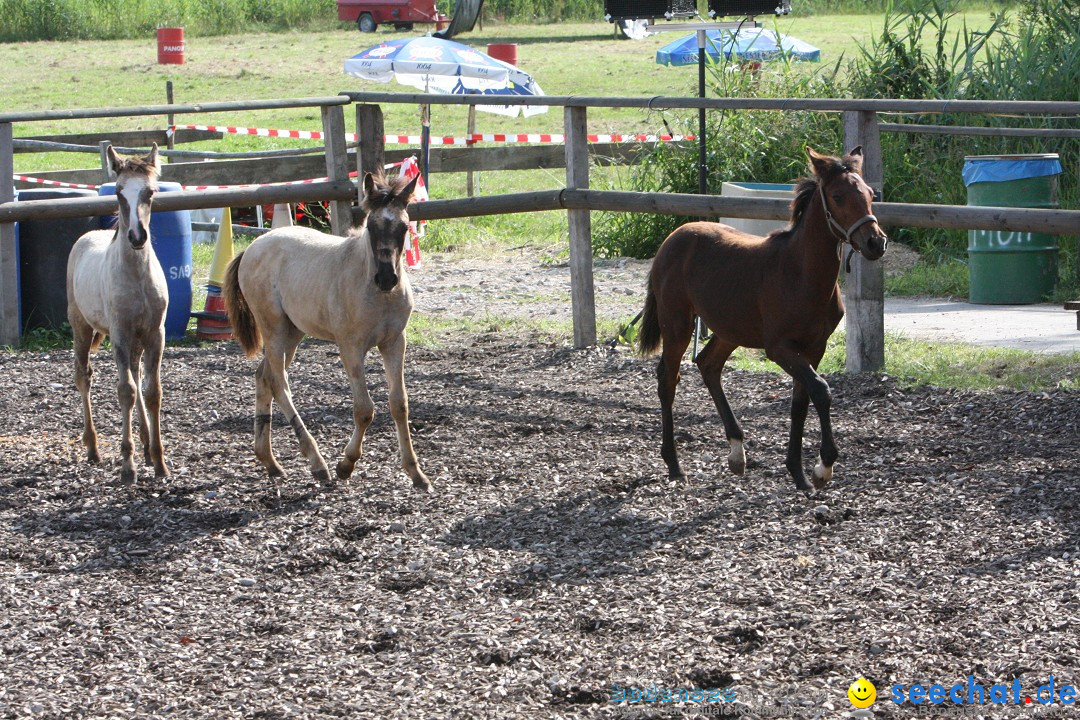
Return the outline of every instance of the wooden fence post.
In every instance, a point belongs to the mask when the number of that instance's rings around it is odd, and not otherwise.
[[[18,267],[16,257],[16,246],[14,223],[0,223],[0,345],[18,346],[20,338],[21,319],[19,313]],[[13,129],[11,123],[0,123],[0,204],[14,201],[14,189],[12,179],[14,172],[13,156],[14,152]]]
[[[356,131],[358,139],[356,157],[358,176],[358,193],[362,201],[363,187],[363,178],[366,172],[376,173],[381,172],[385,163],[385,135],[383,115],[380,105],[358,104],[356,108]]]
[[[859,254],[855,252],[851,265],[852,270],[845,282],[846,328],[846,371],[856,373],[880,370],[884,365],[884,273],[882,261],[869,262]],[[880,132],[875,111],[845,111],[844,116],[844,131],[845,151],[861,144],[864,157],[863,178],[875,191],[880,202],[883,188],[883,160],[881,154]]]
[[[595,344],[596,334],[590,210],[568,210],[572,310],[574,343],[575,348],[582,348]],[[589,156],[587,140],[587,123],[586,108],[567,106],[564,113],[567,188],[573,190],[583,190],[589,188]]]
[[[348,180],[349,167],[345,137],[344,113],[341,106],[323,106],[321,109],[327,172],[330,181]],[[345,236],[352,225],[351,201],[334,200],[329,203],[332,235]]]

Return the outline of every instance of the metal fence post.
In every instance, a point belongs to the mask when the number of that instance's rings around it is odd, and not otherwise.
[[[851,263],[852,270],[845,283],[846,327],[846,372],[853,373],[881,370],[884,365],[884,273],[882,261],[869,262],[856,252]],[[868,111],[844,111],[844,138],[846,151],[861,145],[864,157],[863,178],[875,191],[880,202],[883,188],[883,164],[879,130],[876,113]]]
[[[574,346],[579,349],[596,343],[596,333],[590,211],[572,209],[568,211],[571,288]],[[589,156],[587,140],[587,119],[585,107],[567,106],[564,113],[567,189],[589,189]]]
[[[348,181],[349,167],[345,137],[344,113],[341,106],[323,106],[321,110],[327,171],[330,181]],[[332,235],[345,236],[352,225],[351,201],[334,200],[329,203]]]
[[[16,249],[15,228],[13,223],[0,223],[0,345],[18,346],[20,339],[21,320],[19,314],[18,264],[16,258]],[[0,204],[14,201],[14,190],[12,178],[14,173],[13,153],[14,155],[13,130],[11,123],[0,123]]]

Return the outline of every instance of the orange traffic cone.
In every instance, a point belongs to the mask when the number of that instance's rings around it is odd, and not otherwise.
[[[206,304],[203,312],[192,313],[198,319],[196,336],[201,339],[226,340],[232,338],[232,329],[228,320],[221,291],[227,266],[234,256],[233,237],[231,226],[231,208],[225,207],[221,220],[208,280]]]

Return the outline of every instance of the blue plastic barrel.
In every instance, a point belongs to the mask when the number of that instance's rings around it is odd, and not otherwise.
[[[192,297],[192,243],[190,210],[174,211],[155,211],[151,213],[150,228],[152,247],[165,273],[169,296],[169,302],[165,323],[166,337],[169,341],[185,338],[191,311]],[[181,184],[174,182],[158,182],[159,192],[182,190]],[[108,183],[100,186],[99,195],[116,195],[115,183]],[[108,228],[114,225],[115,217],[102,218],[102,227]]]

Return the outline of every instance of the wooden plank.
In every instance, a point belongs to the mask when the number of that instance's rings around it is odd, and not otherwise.
[[[409,205],[409,217],[414,220],[431,220],[542,211],[561,210],[565,208],[562,202],[563,190],[550,190],[476,197],[461,199],[428,201]],[[354,208],[354,221],[359,222],[362,218],[362,212]]]
[[[851,274],[847,276],[844,286],[846,311],[846,369],[849,374],[880,370],[884,365],[884,270],[882,261],[869,262],[859,252],[852,256]],[[883,185],[883,162],[876,114],[872,112],[844,112],[845,149],[849,149],[862,145],[864,159],[863,178],[880,196]]]
[[[893,132],[913,134],[955,135],[964,136],[1021,137],[1060,138],[1080,138],[1080,129],[1022,128],[926,125],[887,123],[879,123],[879,131],[884,132]]]
[[[355,190],[351,182],[323,182],[259,186],[195,191],[189,190],[161,193],[154,198],[155,209],[165,211],[204,208],[237,207],[305,201],[345,200],[354,197]],[[101,216],[115,213],[118,204],[115,196],[104,196],[0,203],[0,224],[40,218],[59,218]]]
[[[161,179],[189,186],[206,185],[210,186],[269,183],[321,177],[326,175],[325,159],[319,155],[285,157],[170,163],[163,166]],[[34,177],[65,182],[95,184],[100,181],[101,168],[25,173]],[[21,187],[40,187],[36,185],[19,181],[17,185]]]
[[[843,112],[850,111],[936,114],[940,113],[1049,114],[1080,116],[1080,102],[1070,101],[860,99],[835,98],[784,98],[650,97],[570,96],[490,96],[353,91],[341,93],[355,102],[446,105],[522,105],[595,108],[692,109],[702,108],[711,109]]]
[[[348,182],[350,163],[346,147],[344,113],[340,106],[321,107],[322,123],[326,150],[325,163],[327,175],[330,181]],[[329,205],[332,235],[345,236],[352,224],[351,199],[331,201]]]
[[[432,149],[430,159],[430,171],[434,173],[544,169],[563,169],[566,163],[566,151],[561,145],[511,145],[479,148],[471,147],[453,147]],[[588,151],[595,165],[629,165],[638,161],[643,150],[642,145],[631,143],[599,143],[588,145]]]
[[[155,142],[161,147],[165,147],[169,141],[165,130],[142,130],[140,131],[122,131],[106,133],[88,133],[53,135],[22,136],[18,139],[62,143],[74,145],[97,146],[103,140],[109,140],[114,146],[125,147],[148,148]],[[178,144],[220,139],[224,136],[220,132],[180,129],[174,134],[173,143]],[[16,148],[15,153],[42,152],[33,148]]]
[[[205,113],[330,106],[350,104],[351,100],[345,95],[280,99],[227,101],[218,102],[129,106],[35,111],[21,111],[0,113],[0,123],[30,122],[98,118],[125,117],[137,117],[155,115]]]
[[[0,227],[0,345],[17,346],[20,340],[21,320],[19,313],[19,299],[17,249],[14,225],[10,222],[1,222]],[[11,183],[6,180],[14,174],[13,143],[13,129],[11,123],[0,123],[0,179],[0,204],[11,203],[14,199],[14,192]]]
[[[574,344],[575,348],[583,348],[596,344],[596,330],[591,231],[591,217],[589,209],[573,209],[568,211],[571,290]],[[586,107],[569,107],[564,109],[565,142],[566,186],[570,190],[588,189],[590,159],[587,138],[587,124]]]

